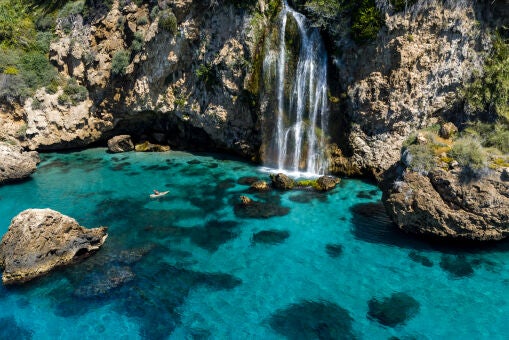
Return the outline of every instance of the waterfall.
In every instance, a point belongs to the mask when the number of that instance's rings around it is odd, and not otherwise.
[[[316,175],[324,174],[327,170],[327,159],[325,154],[328,116],[327,95],[327,56],[322,39],[317,29],[310,26],[305,16],[294,10],[283,0],[283,7],[279,16],[277,42],[269,41],[264,60],[264,78],[269,82],[275,93],[271,94],[276,102],[274,106],[274,114],[267,119],[275,118],[275,122],[267,122],[266,127],[266,164],[272,167],[276,167],[281,171],[286,171]],[[297,26],[300,49],[295,63],[291,63],[287,60],[296,56],[289,55],[287,49],[287,27],[289,19]]]

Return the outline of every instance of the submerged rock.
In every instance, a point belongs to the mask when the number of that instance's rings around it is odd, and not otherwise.
[[[327,302],[321,302],[305,301],[298,304],[294,304],[282,310],[277,311],[269,320],[270,326],[277,332],[289,339],[352,339],[356,338],[352,328],[353,320],[348,311],[333,303]]]
[[[146,142],[139,144],[138,143],[135,147],[135,151],[140,152],[165,152],[170,151],[170,147],[167,145],[165,145],[153,144],[147,141]]]
[[[282,173],[277,173],[279,174],[271,174],[270,177],[272,182],[272,186],[277,189],[284,190],[288,190],[293,188],[295,184],[295,181],[286,175]]]
[[[89,276],[84,279],[84,284],[76,289],[74,292],[74,296],[86,298],[99,296],[107,293],[113,289],[133,280],[136,276],[129,267],[124,267],[112,266],[104,272],[90,274]]]
[[[77,262],[98,250],[107,238],[106,227],[87,229],[79,225],[75,220],[56,211],[49,209],[28,209],[14,217],[7,232],[3,237],[0,246],[0,266],[4,269],[2,280],[4,284],[22,283],[45,274],[55,268]]]
[[[33,151],[29,152],[23,152],[23,150],[20,146],[12,145],[6,143],[0,142],[0,185],[7,182],[16,181],[26,178],[36,171],[36,167],[40,160],[37,152]]]
[[[256,182],[259,181],[259,178],[254,176],[242,176],[244,177],[240,177],[237,181],[238,184],[243,185],[251,185]]]
[[[254,243],[277,244],[281,243],[287,239],[290,235],[289,231],[283,230],[284,231],[276,230],[264,230],[254,234],[252,239]]]
[[[420,305],[414,298],[404,293],[395,293],[388,297],[384,298],[381,300],[374,298],[368,302],[369,311],[368,312],[368,317],[377,321],[383,325],[391,327],[395,327],[396,325],[404,323],[415,315],[419,311]]]
[[[323,191],[328,191],[333,189],[337,186],[336,185],[340,183],[340,179],[336,177],[330,176],[322,176],[317,179],[316,184],[317,182],[317,189]]]
[[[108,140],[108,151],[114,153],[118,153],[132,151],[134,150],[134,145],[129,135],[118,135]]]
[[[386,180],[382,187],[384,204],[390,216],[402,230],[416,234],[449,239],[482,241],[491,240],[499,240],[509,236],[509,183],[501,180],[499,174],[494,172],[486,175],[481,178],[466,178],[464,173],[461,169],[448,171],[437,168],[424,175],[416,172],[406,171],[399,181]]]
[[[282,206],[273,202],[269,202],[257,201],[251,199],[245,196],[240,197],[241,202],[235,205],[234,210],[236,216],[243,218],[268,218],[278,216],[283,216],[289,214],[290,208]]]
[[[326,247],[326,252],[330,257],[335,258],[339,257],[343,252],[343,246],[340,244],[327,244]]]

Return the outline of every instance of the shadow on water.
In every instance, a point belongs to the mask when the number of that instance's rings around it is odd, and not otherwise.
[[[341,307],[333,303],[324,301],[317,302],[311,301],[304,301],[300,303],[291,305],[284,309],[279,310],[270,317],[269,322],[272,329],[289,339],[352,339],[356,338],[352,328],[353,319],[348,311]]]
[[[419,240],[415,237],[401,232],[390,219],[386,212],[382,202],[359,203],[350,208],[352,215],[351,223],[352,227],[351,231],[355,238],[361,241],[378,244],[383,244],[402,248],[419,249],[430,249],[430,247],[426,242]]]

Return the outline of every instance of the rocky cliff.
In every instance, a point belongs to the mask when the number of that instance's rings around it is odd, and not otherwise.
[[[260,142],[254,98],[248,90],[257,40],[256,33],[268,18],[264,14],[265,2],[247,6],[228,1],[221,4],[205,1],[176,0],[162,1],[158,4],[126,1],[113,1],[111,8],[89,1],[90,11],[58,18],[56,30],[58,38],[51,43],[50,58],[64,79],[75,81],[86,88],[86,95],[70,101],[64,85],[54,93],[42,88],[21,107],[4,106],[0,113],[0,122],[13,125],[5,134],[20,139],[25,146],[31,149],[58,149],[83,146],[121,132],[131,133],[139,138],[150,139],[175,145],[232,151],[255,159]],[[22,134],[16,133],[20,128],[24,130]]]

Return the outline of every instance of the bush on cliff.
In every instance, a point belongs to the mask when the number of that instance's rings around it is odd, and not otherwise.
[[[129,61],[130,55],[128,51],[124,50],[119,50],[114,54],[112,58],[111,69],[111,73],[114,75],[124,75],[126,71],[127,66],[129,65]]]
[[[480,140],[476,137],[471,135],[466,135],[456,140],[450,152],[450,154],[461,166],[470,168],[474,170],[480,170],[486,168],[488,159],[488,156],[486,151],[483,147]]]
[[[464,93],[467,106],[467,110],[471,110],[478,114],[487,113],[489,117],[501,118],[507,124],[509,124],[509,43],[506,43],[499,35],[495,35],[493,43],[493,50],[491,56],[487,59],[484,67],[482,76],[476,78],[470,85],[465,88]]]
[[[339,37],[344,30],[349,31],[351,36],[354,41],[360,44],[366,43],[375,39],[380,29],[384,23],[382,14],[376,5],[375,0],[362,0],[358,1],[350,0],[306,0],[302,8],[310,18],[315,26],[327,31],[333,36]]]
[[[177,19],[173,12],[170,10],[165,10],[161,12],[159,16],[159,20],[158,24],[159,28],[171,33],[174,35],[178,32],[178,26]]]

